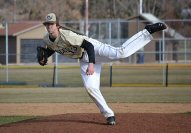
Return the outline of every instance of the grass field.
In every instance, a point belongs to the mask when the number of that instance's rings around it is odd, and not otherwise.
[[[101,90],[103,94],[108,102],[117,103],[191,103],[191,91],[190,87],[136,87],[103,87]],[[74,87],[76,88],[0,88],[0,103],[88,103],[92,102],[92,101],[87,94],[84,88],[78,88]],[[36,116],[0,116],[0,125],[15,122],[31,119],[35,119],[39,117]],[[188,115],[191,112],[187,112]]]
[[[117,103],[115,102],[134,103],[186,103],[190,103],[191,101],[191,91],[190,87],[136,87],[103,87],[101,90],[108,102]],[[0,103],[63,103],[87,103],[92,102],[88,95],[83,87],[66,88],[50,88],[46,87],[48,88],[0,88]]]

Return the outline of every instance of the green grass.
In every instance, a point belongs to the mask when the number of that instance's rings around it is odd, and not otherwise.
[[[191,112],[185,112],[187,113],[183,113],[186,114],[191,115]]]
[[[26,120],[28,120],[36,118],[37,117],[31,116],[0,116],[0,125],[11,123],[18,122]]]
[[[113,65],[113,70],[112,83],[115,84],[158,84],[163,85],[163,79],[166,75],[163,75],[164,70],[161,64],[156,65],[151,65]],[[42,67],[32,66],[17,66],[13,67],[12,65],[9,70],[9,79],[10,83],[12,82],[25,83],[30,86],[38,86],[44,84],[51,85],[53,81],[53,66]],[[62,65],[64,66],[59,66],[58,71],[58,84],[67,87],[83,87],[83,85],[80,73],[80,67],[78,66],[66,66]],[[180,65],[176,64],[178,65],[170,65],[169,67],[169,71],[168,80],[169,84],[190,85],[191,85],[191,66],[187,64]],[[101,85],[104,86],[109,86],[110,84],[110,70],[108,65],[104,65],[102,68],[101,79]],[[2,88],[1,86],[1,82],[5,83],[6,79],[6,68],[2,66],[0,66],[0,88]]]
[[[136,87],[102,87],[101,90],[103,94],[107,101],[107,102],[120,103],[190,103],[191,101],[191,88],[189,87]],[[89,97],[84,88],[69,88],[65,87],[67,88],[1,88],[0,91],[0,103],[89,103],[93,101],[89,98]]]

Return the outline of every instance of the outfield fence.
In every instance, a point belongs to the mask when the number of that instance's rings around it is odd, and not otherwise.
[[[168,30],[167,30],[153,34],[154,39],[146,46],[127,58],[121,59],[116,63],[110,64],[105,64],[102,71],[101,86],[158,86],[181,85],[191,85],[191,44],[190,19],[187,20],[160,20],[168,24]],[[64,56],[57,54],[55,54],[49,58],[48,66],[42,67],[37,65],[36,50],[36,46],[45,46],[42,39],[45,32],[44,26],[40,23],[31,28],[23,30],[26,32],[20,32],[13,34],[11,27],[15,24],[7,22],[1,30],[2,30],[0,38],[0,85],[15,85],[46,86],[83,86],[80,75],[79,65],[78,64],[79,60],[75,59],[70,59]],[[133,35],[144,28],[146,24],[150,23],[149,21],[137,20],[126,20],[119,19],[115,20],[89,20],[89,36],[98,40],[104,43],[110,44],[116,47],[120,46]],[[63,24],[79,31],[83,33],[85,24],[83,20],[78,21],[65,21]],[[27,24],[33,25],[34,21]],[[36,32],[35,29],[39,29]]]
[[[101,86],[111,87],[118,86],[165,86],[163,87],[172,86],[191,86],[191,64],[133,64],[119,64],[104,64],[102,69],[101,80]],[[80,70],[79,65],[75,64],[71,65],[63,64],[56,67],[53,65],[43,67],[39,66],[9,66],[9,80],[10,81],[6,82],[6,66],[0,66],[0,85],[1,87],[13,85],[21,86],[23,85],[27,86],[46,87],[78,87],[83,86],[80,74]]]

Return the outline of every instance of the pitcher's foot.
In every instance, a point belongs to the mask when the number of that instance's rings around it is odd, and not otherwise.
[[[112,117],[109,117],[105,120],[107,120],[107,124],[110,125],[115,125],[116,124],[115,120],[115,116],[110,116]]]

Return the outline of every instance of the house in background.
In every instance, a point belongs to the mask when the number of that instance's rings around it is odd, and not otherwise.
[[[44,46],[43,38],[46,33],[46,30],[44,26],[41,22],[22,22],[20,23],[10,23],[8,27],[8,50],[9,56],[8,56],[10,65],[11,64],[18,64],[33,63],[37,63],[36,52],[37,45],[38,46]],[[0,30],[0,64],[6,64],[6,31],[5,27],[1,27]],[[61,56],[59,59],[60,62],[64,60],[66,62],[77,62],[77,60],[76,60]],[[54,58],[49,58],[49,61],[47,62],[51,63],[56,59]]]
[[[36,63],[34,56],[37,56],[33,54],[37,52],[34,51],[34,46],[36,49],[36,46],[40,45],[44,44],[43,43],[42,39],[45,33],[45,29],[43,25],[41,23],[37,22],[33,23],[29,22],[24,22],[20,23],[10,23],[8,26],[8,41],[9,63],[14,63],[18,64],[23,63],[30,63],[35,61]],[[6,43],[5,39],[6,31],[4,27],[3,26],[0,30],[0,64],[5,64],[6,62]]]

